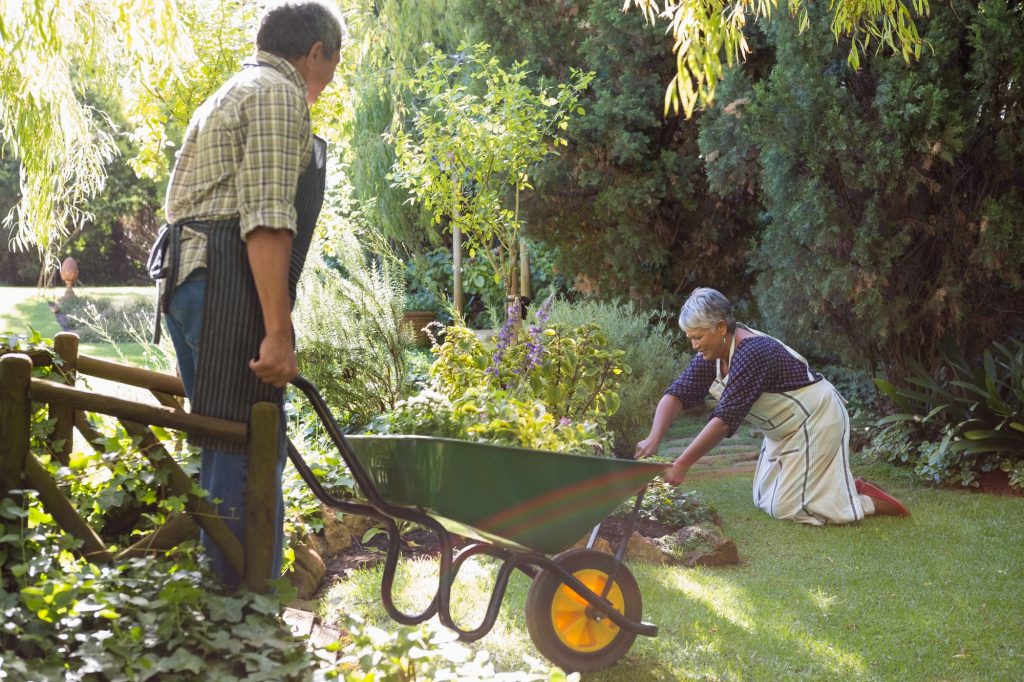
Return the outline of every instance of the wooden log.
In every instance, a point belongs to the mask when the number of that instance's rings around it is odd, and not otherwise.
[[[53,364],[52,354],[48,350],[42,349],[32,349],[15,351],[10,349],[6,350],[0,350],[0,357],[9,354],[20,354],[25,355],[31,359],[33,366],[37,368],[48,367]]]
[[[70,501],[65,497],[49,474],[33,455],[29,455],[25,464],[25,481],[27,486],[37,491],[41,502],[44,508],[64,530],[84,542],[79,552],[89,560],[100,563],[111,562],[112,556],[96,533],[78,513]]]
[[[78,361],[78,369],[81,373],[108,380],[179,396],[185,396],[182,380],[177,376],[145,369],[125,365],[85,355],[80,355]]]
[[[174,395],[155,390],[150,390],[151,393],[161,405],[171,408],[178,412],[184,412],[184,408],[182,403],[179,398]]]
[[[248,469],[246,486],[244,540],[246,570],[243,580],[250,591],[261,593],[268,589],[267,581],[271,579],[274,558],[277,517],[276,491],[277,487],[277,461],[280,456],[280,411],[277,405],[267,402],[260,402],[251,407],[250,436],[248,444]]]
[[[162,526],[120,552],[115,557],[118,561],[129,558],[148,555],[169,550],[186,540],[197,538],[199,534],[199,527],[189,514],[181,514],[173,517]]]
[[[29,389],[33,365],[31,359],[26,355],[18,353],[10,353],[0,357],[0,498],[8,495],[9,491],[22,488],[23,474],[30,447],[30,429],[31,407],[29,396]]]
[[[55,456],[65,466],[69,464],[73,443],[75,416],[75,410],[68,405],[50,404],[49,409],[50,417],[55,420],[53,440],[60,445],[52,449]],[[54,350],[62,363],[60,370],[69,386],[74,386],[78,358],[79,338],[75,333],[62,332],[57,334],[54,340]]]
[[[104,439],[103,434],[96,430],[88,421],[83,411],[75,411],[75,426],[95,451],[101,453],[105,452],[105,448],[101,443]]]
[[[168,486],[175,495],[188,495],[187,510],[196,522],[213,540],[221,549],[238,575],[244,575],[244,553],[242,543],[218,515],[216,510],[209,501],[193,493],[193,481],[179,466],[148,427],[142,424],[126,420],[120,421],[129,434],[141,437],[140,451],[159,469],[168,473]]]
[[[102,413],[139,423],[149,424],[182,430],[195,435],[203,435],[233,440],[239,442],[246,442],[246,427],[244,423],[180,412],[168,407],[146,405],[34,378],[30,383],[29,394],[33,400],[68,405],[75,409]]]

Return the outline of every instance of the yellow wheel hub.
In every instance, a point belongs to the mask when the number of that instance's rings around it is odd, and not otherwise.
[[[563,584],[556,591],[552,600],[551,611],[552,622],[555,633],[565,646],[577,651],[589,653],[599,651],[612,643],[621,629],[596,609],[567,585]],[[574,576],[595,594],[600,595],[604,590],[608,575],[602,571],[590,569],[575,572]],[[617,583],[613,583],[606,598],[616,611],[624,614],[624,601],[622,592]]]

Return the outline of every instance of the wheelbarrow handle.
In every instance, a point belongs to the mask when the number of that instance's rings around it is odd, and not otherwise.
[[[439,612],[446,613],[450,610],[450,591],[454,550],[450,534],[440,523],[423,512],[390,504],[380,494],[371,476],[352,450],[323,398],[312,382],[298,374],[291,383],[306,396],[359,487],[368,500],[369,505],[360,505],[342,500],[326,492],[294,446],[289,445],[288,454],[303,479],[321,501],[329,506],[380,519],[387,525],[389,537],[388,553],[382,578],[382,601],[390,616],[398,622],[407,625],[417,625]],[[395,606],[391,595],[398,558],[400,538],[395,522],[396,518],[413,522],[430,529],[438,538],[440,553],[440,573],[438,590],[430,604],[422,613],[413,615],[403,613]]]

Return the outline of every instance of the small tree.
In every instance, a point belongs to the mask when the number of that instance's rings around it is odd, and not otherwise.
[[[573,114],[584,115],[584,110],[577,106],[580,93],[588,86],[594,74],[572,69],[569,84],[560,84],[552,95],[545,87],[535,90],[526,83],[526,62],[517,62],[506,71],[484,42],[450,57],[437,50],[413,78],[409,88],[420,98],[408,132],[400,129],[388,139],[395,144],[397,157],[390,180],[412,192],[412,201],[420,202],[432,214],[435,225],[447,217],[446,230],[458,229],[465,236],[471,257],[480,252],[492,266],[496,282],[503,282],[508,295],[517,295],[516,266],[519,234],[523,224],[519,216],[519,191],[530,188],[529,173],[537,163],[567,143],[563,135]]]

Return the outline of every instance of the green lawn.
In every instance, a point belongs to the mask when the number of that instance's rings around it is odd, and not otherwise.
[[[683,485],[697,490],[722,513],[726,532],[740,547],[740,566],[691,569],[632,564],[644,597],[644,618],[661,626],[658,638],[639,637],[626,658],[612,669],[584,676],[585,680],[902,680],[1019,680],[1024,678],[1024,569],[1021,561],[1024,544],[1024,499],[934,489],[913,483],[906,472],[877,464],[854,467],[891,488],[914,511],[911,518],[872,517],[857,525],[817,528],[774,520],[752,507],[750,474],[694,476]],[[510,586],[496,628],[474,647],[487,649],[501,670],[523,669],[522,656],[537,656],[525,629],[523,609],[529,579],[517,574]],[[379,569],[357,571],[352,579],[336,585],[325,600],[326,617],[338,610],[362,614],[371,622],[391,627],[379,601]],[[467,572],[465,584],[455,591],[458,618],[466,626],[479,622],[489,594],[493,565]],[[435,562],[408,562],[399,575],[398,602],[408,610],[422,606],[433,591]]]
[[[27,335],[31,327],[50,339],[61,331],[49,304],[63,294],[63,290],[58,288],[42,292],[33,287],[0,287],[0,332]],[[118,362],[145,367],[152,366],[143,343],[130,343],[107,344],[103,343],[82,343],[79,348],[81,353]],[[74,289],[79,296],[106,297],[118,299],[130,298],[153,299],[153,287],[87,287]]]

